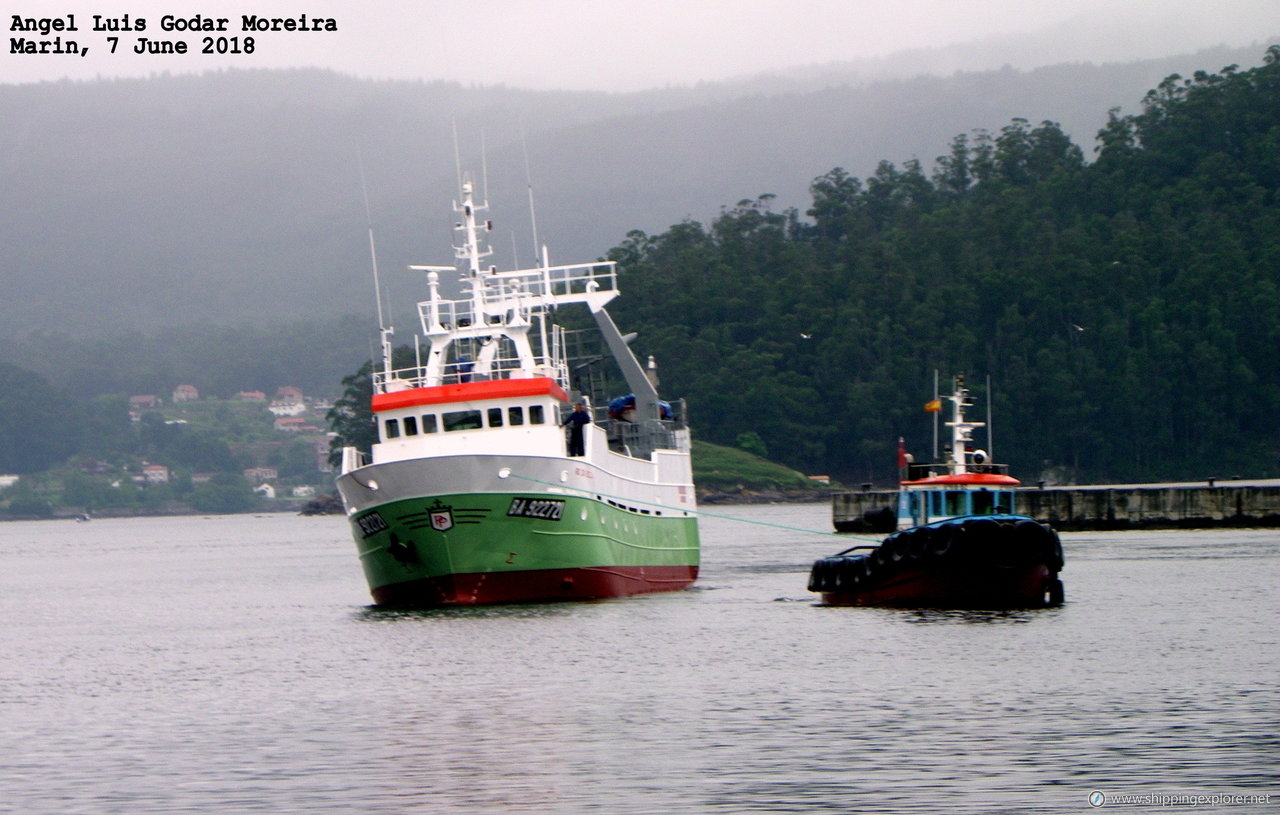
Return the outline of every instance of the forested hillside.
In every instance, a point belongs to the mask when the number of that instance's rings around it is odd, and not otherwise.
[[[1271,47],[1261,68],[1169,77],[1147,96],[1138,115],[1112,114],[1095,147],[1075,145],[1055,123],[1015,120],[998,132],[957,136],[933,166],[881,164],[872,177],[857,179],[838,167],[814,181],[808,212],[772,211],[769,199],[744,200],[706,226],[690,220],[655,236],[634,231],[610,256],[621,263],[625,295],[614,309],[619,323],[640,332],[644,352],[658,355],[666,391],[687,397],[698,437],[725,444],[756,432],[773,458],[803,470],[883,483],[892,479],[895,443],[901,434],[918,458],[929,456],[933,430],[922,406],[932,395],[932,376],[966,372],[980,407],[992,382],[996,457],[1010,462],[1024,479],[1057,478],[1092,481],[1280,475],[1280,47]]]
[[[595,259],[634,229],[659,230],[686,217],[710,219],[721,204],[749,195],[774,192],[787,207],[804,205],[808,180],[837,164],[865,174],[879,161],[934,156],[936,144],[973,127],[996,128],[1013,116],[1054,119],[1076,137],[1096,131],[1110,106],[1130,106],[1172,70],[1255,61],[1259,50],[1219,49],[1209,53],[1113,65],[1058,65],[1025,72],[1011,69],[865,82],[838,72],[817,81],[774,86],[763,82],[618,94],[521,90],[445,83],[377,82],[318,71],[244,70],[126,80],[5,85],[0,81],[0,186],[0,341],[53,329],[79,338],[188,329],[193,324],[269,326],[359,313],[373,324],[365,196],[398,326],[411,311],[407,263],[448,263],[457,156],[463,169],[484,176],[496,226],[494,263],[507,268],[534,260],[529,185],[536,191],[538,227],[555,263]],[[23,362],[0,342],[0,360]]]
[[[1059,124],[1015,119],[998,131],[939,138],[934,164],[884,162],[864,179],[836,167],[813,181],[807,206],[789,209],[768,196],[744,200],[705,224],[690,219],[656,235],[634,230],[608,254],[620,262],[623,296],[610,308],[623,331],[637,331],[636,351],[658,357],[664,395],[686,397],[696,437],[761,453],[808,474],[825,473],[849,483],[891,483],[898,436],[919,459],[929,456],[933,430],[922,406],[932,396],[934,376],[966,372],[980,410],[993,391],[996,452],[1023,480],[1056,479],[1086,482],[1280,476],[1280,47],[1272,46],[1261,67],[1170,77],[1148,94],[1136,115],[1113,111],[1095,144],[1077,144]],[[33,473],[77,456],[130,458],[205,469],[231,457],[226,427],[167,430],[152,439],[123,413],[130,394],[163,393],[186,382],[217,398],[290,384],[329,397],[373,350],[371,321],[328,316],[311,294],[297,294],[306,321],[279,316],[271,328],[218,324],[198,297],[178,297],[183,325],[92,342],[56,330],[30,335],[0,347],[0,473]],[[133,287],[160,288],[166,269],[145,263],[135,279],[84,288],[88,310]],[[35,295],[11,299],[9,307],[43,315]],[[69,287],[45,282],[42,296],[57,300]],[[101,268],[77,263],[78,271],[93,278]]]

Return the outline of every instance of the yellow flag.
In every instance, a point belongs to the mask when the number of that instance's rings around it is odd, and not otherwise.
[[[924,405],[924,412],[941,412],[941,399],[934,399]]]

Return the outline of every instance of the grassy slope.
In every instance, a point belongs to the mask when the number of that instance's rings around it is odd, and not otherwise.
[[[755,492],[813,492],[816,499],[826,487],[800,473],[747,452],[702,441],[694,441],[692,459],[695,483],[700,491],[728,493]]]

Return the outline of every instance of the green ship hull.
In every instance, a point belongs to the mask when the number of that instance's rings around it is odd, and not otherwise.
[[[662,513],[647,507],[630,507],[618,502],[566,494],[496,492],[447,494],[394,500],[353,514],[350,521],[363,569],[375,602],[380,605],[429,606],[592,599],[682,589],[696,581],[699,562],[699,544],[696,519],[687,513]]]

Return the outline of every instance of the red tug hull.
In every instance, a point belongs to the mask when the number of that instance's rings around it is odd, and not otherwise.
[[[988,516],[955,519],[896,532],[877,546],[861,546],[814,562],[808,589],[820,594],[824,605],[961,608],[1036,608],[1060,605],[1064,600],[1062,584],[1057,576],[1063,564],[1060,540],[1051,528],[1021,516]]]

